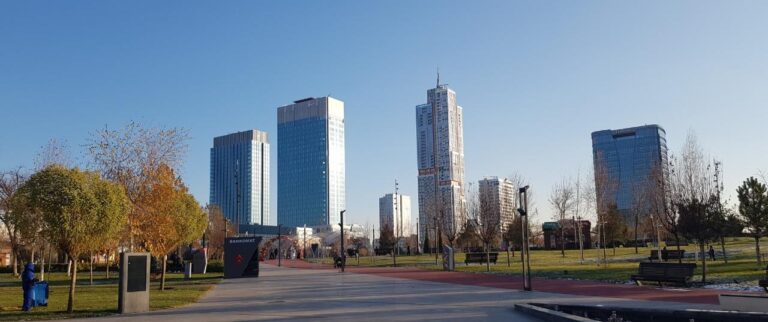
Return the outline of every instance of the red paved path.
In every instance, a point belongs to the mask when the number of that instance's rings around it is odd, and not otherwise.
[[[719,304],[718,294],[725,293],[737,293],[710,289],[688,288],[659,288],[655,287],[615,284],[590,281],[548,279],[535,278],[532,281],[533,290],[537,291],[575,295],[620,298],[638,300],[646,300],[709,304]],[[417,280],[509,289],[522,289],[522,277],[477,273],[449,272],[426,270],[410,267],[346,267],[348,272]],[[282,266],[293,268],[334,270],[330,265],[310,263],[299,260],[282,260]],[[276,260],[268,260],[268,264],[277,265]]]

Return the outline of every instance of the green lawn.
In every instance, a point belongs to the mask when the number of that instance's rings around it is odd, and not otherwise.
[[[619,248],[607,250],[609,265],[596,265],[597,249],[584,250],[584,263],[580,262],[578,250],[567,250],[564,258],[559,250],[536,250],[531,252],[531,267],[534,277],[555,278],[562,278],[616,282],[628,282],[630,275],[637,272],[639,262],[649,256],[651,248],[640,247],[637,255],[634,248]],[[757,285],[757,280],[765,277],[765,267],[757,267],[754,250],[754,240],[750,238],[729,238],[726,242],[729,263],[727,264],[720,258],[713,262],[707,260],[707,282],[722,283],[735,281]],[[397,266],[409,266],[427,269],[442,269],[442,259],[440,255],[435,265],[435,255],[420,255],[416,256],[397,256]],[[507,253],[500,252],[497,265],[490,264],[491,273],[500,274],[520,275],[522,268],[518,252],[507,261]],[[392,256],[377,256],[374,258],[361,256],[358,266],[356,258],[349,258],[347,263],[349,267],[363,266],[391,267],[393,263]],[[465,265],[463,252],[455,254],[456,271],[486,273],[486,265],[473,264]],[[692,281],[701,281],[701,265],[699,260],[696,274]],[[695,245],[681,247],[688,252],[695,252]],[[319,259],[324,263],[332,263],[332,259]],[[715,250],[720,251],[719,245],[715,245]],[[684,262],[693,262],[692,258]]]
[[[105,279],[103,272],[94,273],[94,285],[89,285],[88,272],[79,272],[75,298],[75,312],[71,314],[66,314],[69,284],[69,280],[65,273],[46,274],[46,278],[50,284],[50,298],[47,307],[35,307],[31,313],[21,311],[22,293],[19,280],[14,278],[9,274],[1,274],[0,279],[0,320],[5,321],[12,320],[35,320],[58,319],[95,316],[115,314],[117,309],[117,278]],[[182,274],[168,274],[166,278],[166,291],[159,291],[159,282],[153,281],[150,291],[150,309],[155,310],[176,307],[195,302],[221,279],[221,273],[213,273],[204,275],[194,275],[193,280],[185,281]]]

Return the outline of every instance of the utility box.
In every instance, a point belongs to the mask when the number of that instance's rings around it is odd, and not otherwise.
[[[133,313],[149,311],[150,268],[151,258],[149,253],[127,253],[125,252],[120,254],[120,275],[118,293],[118,312],[122,314],[125,313]]]

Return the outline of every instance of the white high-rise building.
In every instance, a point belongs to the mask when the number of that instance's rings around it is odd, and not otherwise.
[[[509,225],[513,221],[515,214],[515,190],[514,185],[511,180],[505,178],[491,177],[486,177],[479,182],[478,192],[481,204],[486,202],[488,206],[488,215],[493,216],[494,221],[499,222],[499,227],[502,232],[506,232]]]
[[[395,237],[408,237],[413,233],[411,227],[412,223],[411,218],[411,200],[409,196],[389,193],[379,199],[379,218],[380,220],[379,227],[383,227],[386,225],[392,228]]]
[[[440,85],[438,76],[437,86],[427,92],[427,104],[418,105],[416,108],[418,163],[419,240],[423,242],[425,229],[429,229],[431,238],[435,238],[435,217],[440,224],[439,231],[457,234],[466,219],[465,208],[464,169],[463,126],[462,108],[457,105],[455,92],[445,85]]]
[[[269,180],[270,168],[270,148],[266,131],[248,130],[214,138],[213,147],[210,151],[210,204],[219,206],[226,218],[236,225],[243,224],[255,224],[266,225],[270,224],[269,216],[270,184]]]

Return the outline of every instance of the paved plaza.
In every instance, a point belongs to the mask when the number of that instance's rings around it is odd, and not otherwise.
[[[269,320],[292,321],[322,320],[335,321],[420,321],[425,320],[454,321],[536,321],[512,310],[515,303],[536,301],[541,302],[599,304],[680,308],[713,308],[717,306],[705,304],[630,300],[618,298],[580,296],[541,292],[526,292],[495,287],[475,286],[383,276],[375,274],[347,272],[343,273],[328,269],[304,269],[281,267],[265,264],[262,268],[260,277],[224,280],[197,303],[181,308],[134,315],[118,315],[81,321],[120,321],[124,320],[141,321],[246,321]]]

